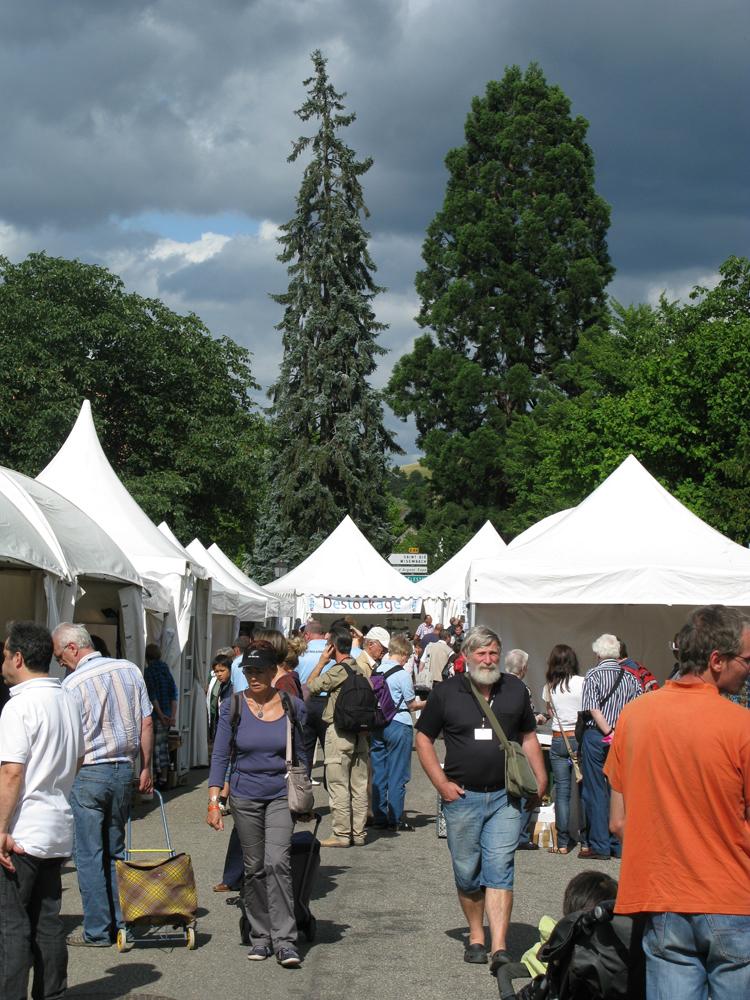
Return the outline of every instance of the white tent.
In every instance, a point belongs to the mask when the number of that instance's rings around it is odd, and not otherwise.
[[[180,728],[183,741],[179,757],[180,770],[184,769],[193,756],[191,725],[196,681],[203,679],[207,669],[196,654],[205,644],[205,637],[210,624],[208,587],[196,588],[196,581],[205,575],[201,567],[161,532],[132,498],[115,473],[101,448],[92,417],[90,403],[86,400],[68,437],[57,454],[37,478],[79,506],[122,548],[142,578],[149,594],[144,603],[147,610],[145,632],[142,640],[158,641],[177,684],[180,697]],[[142,647],[136,663],[144,663]]]
[[[268,601],[271,595],[266,598],[260,588],[256,586],[251,589],[229,573],[207,548],[196,538],[186,547],[192,556],[200,561],[212,578],[213,650],[231,645],[235,638],[241,621],[262,621],[266,619]]]
[[[115,542],[85,513],[52,489],[22,474],[6,469],[0,469],[0,567],[0,597],[5,618],[29,618],[46,623],[52,630],[60,621],[73,619],[97,627],[100,633],[106,632],[107,617],[103,614],[102,607],[116,616],[122,608],[141,608],[141,580],[135,568]],[[137,646],[137,639],[125,628],[124,647],[132,652]],[[122,616],[130,621],[132,614]]]
[[[291,615],[294,609],[293,604],[284,605],[279,597],[257,583],[240,569],[222,550],[216,543],[212,543],[207,549],[208,553],[227,575],[237,582],[240,593],[246,593],[256,600],[259,608],[263,600],[267,601],[265,615],[258,613],[254,615],[248,614],[244,620],[257,620],[282,615]]]
[[[513,549],[529,542],[550,529],[569,513],[572,508],[567,508],[549,515],[536,522],[520,533],[508,544],[508,548]]]
[[[357,614],[367,618],[374,616],[417,615],[421,609],[422,599],[419,589],[383,559],[347,515],[326,540],[309,556],[290,572],[265,586],[271,593],[295,599],[295,615],[304,621],[310,613],[333,615]]]
[[[466,613],[465,591],[467,574],[472,560],[481,557],[498,557],[506,550],[506,544],[489,520],[488,520],[460,550],[437,570],[419,582],[418,586],[424,596],[424,611],[432,616],[433,622],[447,624],[450,618]]]
[[[626,641],[629,653],[663,678],[672,664],[669,642],[692,608],[713,602],[750,608],[750,551],[718,533],[676,500],[631,455],[588,497],[551,527],[526,543],[508,549],[500,560],[480,559],[472,563],[468,580],[469,599],[474,607],[474,621],[499,628],[505,650],[517,646],[529,651],[533,693],[538,697],[547,656],[554,643],[569,643],[577,652],[583,670],[592,664],[591,641],[603,632],[613,632]]]

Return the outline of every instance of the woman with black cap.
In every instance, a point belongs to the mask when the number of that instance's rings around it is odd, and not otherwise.
[[[277,667],[277,657],[269,642],[256,642],[248,649],[242,665],[249,687],[238,696],[239,716],[233,737],[232,716],[234,698],[222,704],[211,763],[209,781],[208,824],[218,831],[224,828],[218,799],[227,765],[231,760],[230,805],[243,853],[244,867],[244,901],[251,930],[250,960],[259,961],[276,954],[277,961],[284,967],[300,966],[294,910],[290,857],[293,822],[287,799],[286,770],[287,720],[281,693],[272,686]],[[283,694],[296,716],[295,750],[304,764],[304,753],[299,727],[304,723],[305,709],[302,700]]]

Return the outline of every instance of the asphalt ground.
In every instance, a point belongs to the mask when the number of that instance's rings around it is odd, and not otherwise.
[[[321,868],[312,893],[311,909],[317,920],[317,935],[313,944],[302,943],[303,966],[296,970],[280,968],[275,961],[249,962],[239,937],[239,910],[211,888],[220,881],[231,820],[228,816],[223,834],[206,826],[207,769],[191,770],[187,785],[165,794],[166,808],[174,849],[191,854],[198,890],[197,949],[189,951],[183,941],[139,940],[127,954],[116,949],[74,948],[69,949],[69,997],[192,1000],[245,997],[323,1000],[451,1000],[468,997],[498,997],[497,986],[485,967],[462,962],[466,929],[456,897],[446,841],[437,839],[435,821],[436,795],[413,754],[412,779],[407,790],[407,814],[415,833],[374,833],[364,847],[321,850]],[[515,898],[508,945],[515,960],[538,939],[537,924],[543,913],[560,918],[564,889],[571,877],[586,869],[599,869],[617,877],[620,863],[580,861],[575,854],[557,857],[542,850],[516,853]],[[156,848],[164,844],[160,815],[156,804],[141,804],[134,809],[133,847]],[[64,870],[62,910],[68,932],[80,925],[81,908],[75,869]],[[322,786],[316,788],[316,806],[324,817],[319,836],[329,835],[327,796]]]

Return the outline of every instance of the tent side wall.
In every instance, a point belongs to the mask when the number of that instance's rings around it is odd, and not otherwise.
[[[620,605],[478,604],[472,607],[474,623],[489,627],[498,632],[502,639],[503,655],[513,648],[521,648],[529,653],[529,665],[526,680],[537,708],[541,709],[541,692],[545,683],[546,661],[554,644],[563,643],[570,645],[578,656],[581,675],[596,662],[591,647],[593,640],[603,633],[613,633],[625,641],[629,655],[648,666],[662,683],[671,671],[675,660],[669,648],[672,638],[685,622],[693,606],[635,605]]]

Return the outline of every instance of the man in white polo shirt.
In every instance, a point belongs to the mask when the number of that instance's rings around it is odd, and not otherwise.
[[[50,631],[34,622],[11,623],[4,645],[2,673],[12,695],[2,714],[0,729],[0,996],[12,1000],[27,995],[29,972],[34,967],[33,996],[53,1000],[64,995],[67,987],[67,950],[61,914],[61,865],[72,853],[74,820],[68,800],[83,753],[83,733],[78,705],[63,691],[59,680],[48,677],[53,648]]]

